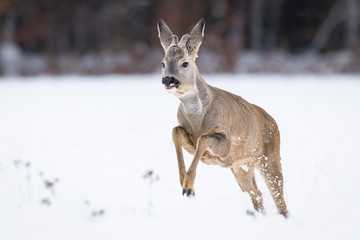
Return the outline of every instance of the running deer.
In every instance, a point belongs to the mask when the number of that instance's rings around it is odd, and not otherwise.
[[[181,185],[183,189],[183,195],[191,196],[195,194],[194,189],[194,184],[197,166],[200,160],[206,164],[212,164],[230,168],[243,192],[247,192],[250,196],[255,210],[265,213],[262,194],[257,187],[254,174],[254,168],[258,169],[265,181],[280,214],[287,216],[287,210],[283,194],[283,178],[280,160],[280,137],[278,128],[274,119],[261,108],[248,102],[239,96],[212,86],[208,85],[200,75],[195,62],[204,34],[205,23],[204,19],[199,20],[195,27],[191,30],[190,34],[185,34],[179,41],[177,36],[173,34],[165,22],[161,18],[157,25],[161,44],[165,52],[165,56],[162,62],[162,83],[167,91],[177,97],[180,101],[177,117],[179,125],[173,129],[172,136],[176,151]],[[182,148],[194,156],[191,164],[186,172]]]

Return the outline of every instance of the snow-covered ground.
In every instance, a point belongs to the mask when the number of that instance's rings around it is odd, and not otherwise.
[[[189,199],[181,195],[176,158],[171,136],[172,129],[177,123],[176,115],[178,103],[176,98],[166,93],[158,75],[82,77],[78,76],[18,78],[0,78],[0,240],[45,239],[243,239],[360,239],[360,182],[359,178],[360,160],[360,75],[344,76],[338,75],[322,76],[211,75],[204,78],[212,85],[231,91],[262,107],[276,119],[280,128],[282,143],[281,148],[285,185],[285,197],[290,213],[288,220],[279,216],[261,178],[257,174],[258,184],[264,193],[267,216],[247,214],[247,210],[253,210],[249,196],[241,191],[229,169],[199,163],[195,187],[197,197]],[[153,171],[151,178],[145,178],[147,171]],[[186,160],[188,166],[191,160],[188,154]]]

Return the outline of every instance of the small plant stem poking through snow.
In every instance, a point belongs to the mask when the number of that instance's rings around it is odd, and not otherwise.
[[[148,180],[149,184],[148,191],[148,203],[147,201],[148,209],[148,216],[152,216],[153,208],[152,191],[152,187],[153,183],[159,180],[159,176],[154,174],[154,171],[150,170],[148,170],[144,173],[143,178],[143,179]]]
[[[105,212],[105,210],[103,209],[99,209],[101,210],[94,210],[91,215],[93,218],[101,216],[104,216]]]
[[[255,217],[256,216],[254,212],[255,211],[249,210],[247,210],[246,213],[248,216]]]

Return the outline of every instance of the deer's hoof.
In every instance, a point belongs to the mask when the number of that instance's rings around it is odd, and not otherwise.
[[[284,210],[279,211],[280,216],[281,214],[286,220],[289,216],[289,213],[286,209],[282,209]]]
[[[191,196],[195,196],[195,193],[193,189],[185,189],[184,187],[182,195],[185,195],[186,193],[186,196],[191,197]]]

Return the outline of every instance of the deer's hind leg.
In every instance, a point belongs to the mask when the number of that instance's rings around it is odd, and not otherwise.
[[[256,184],[254,173],[254,168],[252,167],[249,168],[248,171],[244,170],[240,165],[235,165],[231,167],[231,169],[239,185],[243,192],[247,192],[250,196],[255,210],[265,214],[265,210],[263,204],[263,199],[262,194],[258,189],[257,185]]]
[[[278,210],[278,213],[284,215],[282,216],[287,217],[288,212],[283,193],[283,177],[281,165],[280,160],[280,156],[272,154],[268,157],[264,156],[258,159],[256,167],[258,168],[265,181],[267,186],[274,201]]]

